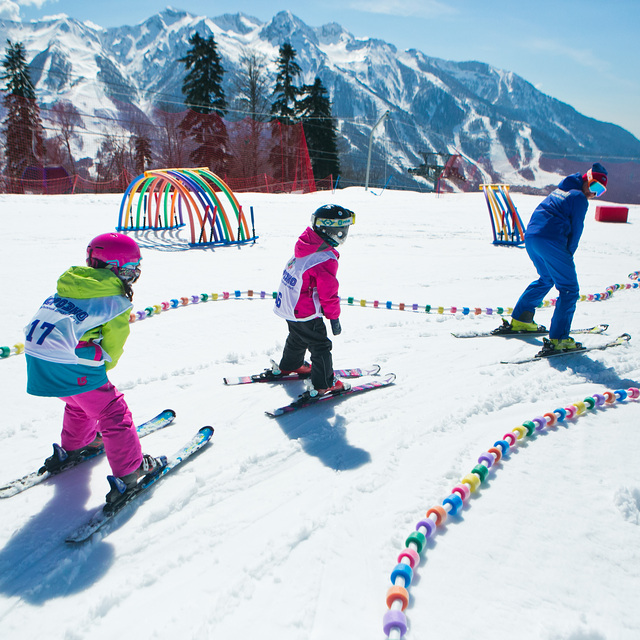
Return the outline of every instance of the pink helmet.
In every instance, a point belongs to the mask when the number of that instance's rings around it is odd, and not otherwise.
[[[141,255],[139,247],[133,239],[123,234],[113,232],[100,235],[91,240],[87,247],[86,265],[95,268],[107,268],[114,272],[118,277],[127,282],[135,282],[140,274],[140,267]]]

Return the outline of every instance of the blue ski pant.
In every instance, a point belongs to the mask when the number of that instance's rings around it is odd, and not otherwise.
[[[513,310],[512,317],[519,320],[522,314],[528,312],[533,313],[554,285],[559,293],[549,330],[549,339],[563,339],[568,337],[577,301],[579,297],[579,286],[573,256],[567,248],[561,244],[553,242],[548,239],[533,236],[525,239],[526,250],[540,277],[529,285],[520,297]]]

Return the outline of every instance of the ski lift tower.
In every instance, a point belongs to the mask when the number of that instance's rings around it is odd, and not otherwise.
[[[372,129],[369,137],[368,156],[366,171],[365,190],[368,191],[370,170],[372,147],[374,133],[377,127],[389,116],[390,112],[388,109],[379,119]]]

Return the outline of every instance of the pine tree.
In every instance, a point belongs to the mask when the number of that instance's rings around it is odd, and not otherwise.
[[[225,123],[222,118],[226,112],[227,105],[222,84],[224,72],[213,35],[205,39],[196,32],[189,40],[191,47],[184,58],[178,60],[185,64],[188,72],[183,81],[182,92],[185,96],[185,101],[189,110],[179,128],[187,132],[196,145],[190,156],[193,163],[199,167],[207,166],[216,173],[224,173],[228,158],[228,136]]]
[[[134,157],[135,167],[136,171],[140,174],[144,173],[147,167],[151,164],[152,158],[151,144],[148,138],[144,135],[136,135],[133,137]]]
[[[328,94],[320,79],[316,77],[314,85],[304,85],[301,92],[304,97],[299,102],[299,112],[302,118],[306,140],[315,178],[320,179],[330,175],[337,176],[340,172],[340,166],[337,145],[337,137],[335,123],[332,117],[331,104]]]
[[[44,150],[44,138],[42,122],[34,88],[31,82],[23,44],[7,41],[8,45],[2,65],[5,71],[0,78],[6,82],[3,104],[7,111],[2,130],[5,141],[6,173],[12,177],[21,177],[25,167],[43,164]]]
[[[275,99],[271,107],[271,113],[274,118],[284,124],[293,124],[296,120],[298,109],[298,105],[297,101],[299,93],[299,89],[294,85],[294,81],[301,73],[301,69],[295,61],[296,51],[289,43],[284,43],[279,49],[279,56],[277,62],[278,72],[276,78],[276,84],[273,95]]]
[[[272,166],[274,177],[283,185],[293,186],[298,176],[298,164],[300,145],[300,131],[293,126],[298,120],[298,100],[299,90],[294,84],[294,80],[302,73],[299,65],[295,62],[296,52],[289,42],[279,47],[279,56],[276,62],[278,70],[276,78],[276,85],[273,93],[274,101],[271,106],[272,122],[271,126],[274,143],[270,153],[270,162]]]

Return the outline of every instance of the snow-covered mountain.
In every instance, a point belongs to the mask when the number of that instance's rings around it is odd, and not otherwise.
[[[431,57],[417,50],[398,51],[394,45],[375,39],[358,39],[334,22],[311,28],[290,12],[282,11],[267,23],[241,13],[208,18],[169,8],[139,24],[106,29],[63,16],[27,23],[0,21],[0,37],[24,43],[41,103],[49,104],[62,99],[70,100],[84,113],[94,115],[93,125],[99,130],[126,105],[147,114],[153,105],[181,109],[184,66],[177,61],[189,49],[188,39],[196,30],[205,37],[213,33],[224,64],[228,98],[233,98],[232,81],[242,53],[248,49],[264,54],[270,72],[274,71],[279,45],[289,41],[295,49],[305,84],[319,77],[330,93],[341,136],[341,162],[345,173],[364,176],[370,132],[379,117],[388,110],[390,116],[376,132],[377,153],[372,175],[377,181],[392,175],[396,186],[425,186],[425,180],[409,175],[408,170],[423,163],[423,152],[460,153],[478,166],[484,179],[502,180],[522,187],[544,187],[557,181],[557,174],[576,169],[596,158],[610,163],[640,156],[640,141],[621,127],[583,116],[570,106],[540,92],[522,77],[480,62],[453,62]],[[634,190],[616,194],[629,202],[640,201],[640,188]],[[624,164],[626,174],[640,174],[639,164]],[[611,181],[610,195],[615,194],[620,182]]]

